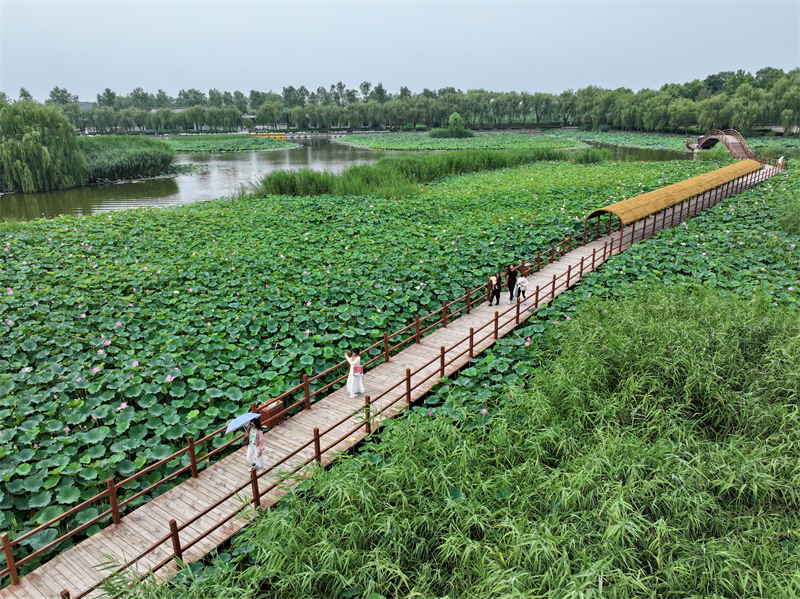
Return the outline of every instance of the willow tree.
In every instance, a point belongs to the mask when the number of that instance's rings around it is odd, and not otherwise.
[[[90,170],[85,157],[78,147],[74,128],[64,114],[55,107],[44,106],[31,102],[19,102],[0,107],[0,187],[4,191],[20,191],[29,192],[44,191],[81,185],[89,178]]]

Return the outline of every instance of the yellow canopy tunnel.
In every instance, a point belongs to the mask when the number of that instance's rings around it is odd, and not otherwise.
[[[756,171],[763,167],[757,160],[745,160],[735,164],[664,187],[657,190],[618,202],[592,212],[587,218],[599,217],[603,214],[613,214],[620,219],[622,227],[657,213],[669,207]]]

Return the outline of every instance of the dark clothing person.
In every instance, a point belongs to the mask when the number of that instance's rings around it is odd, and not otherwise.
[[[518,275],[518,271],[514,265],[510,265],[506,271],[506,281],[509,291],[509,304],[511,304],[514,298],[514,292]]]
[[[500,296],[502,287],[500,279],[500,273],[498,273],[489,279],[490,299],[489,306],[492,306],[492,302],[496,300],[496,305],[499,305],[500,300]]]

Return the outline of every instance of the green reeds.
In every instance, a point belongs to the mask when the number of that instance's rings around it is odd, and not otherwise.
[[[779,222],[780,227],[785,231],[793,235],[800,235],[800,194],[795,194],[793,199],[790,200],[785,207]]]
[[[104,136],[100,137],[78,137],[78,146],[87,159],[91,172],[90,181],[115,180],[154,176],[167,172],[175,156],[175,150],[164,141],[135,136]]]
[[[328,194],[343,195],[376,195],[386,197],[406,197],[418,191],[419,186],[449,175],[510,167],[538,161],[567,159],[568,154],[560,150],[546,149],[497,151],[469,150],[406,156],[385,157],[372,164],[352,166],[338,175],[304,169],[299,171],[280,171],[267,175],[253,186],[252,191],[255,195],[281,195],[302,196]]]
[[[367,443],[357,456],[341,456],[331,470],[318,469],[274,509],[258,513],[225,554],[204,569],[136,596],[185,597],[189,589],[212,597],[216,588],[243,599],[321,597],[508,597],[798,597],[797,571],[800,560],[799,476],[796,461],[800,423],[800,323],[795,312],[776,310],[767,299],[741,303],[695,289],[679,288],[671,293],[656,291],[614,302],[592,299],[561,331],[560,348],[551,348],[551,362],[523,385],[497,390],[484,411],[447,401],[433,410],[417,410],[385,425],[379,443]],[[230,575],[230,560],[240,560],[236,574]]]

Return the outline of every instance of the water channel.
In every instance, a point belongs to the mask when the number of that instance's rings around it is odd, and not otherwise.
[[[175,164],[190,164],[196,167],[196,172],[173,177],[126,183],[88,186],[65,190],[29,194],[19,193],[0,195],[0,219],[29,220],[45,217],[50,218],[62,215],[86,215],[143,206],[160,207],[202,201],[235,194],[242,186],[265,174],[278,170],[297,170],[303,168],[337,173],[352,165],[372,162],[384,156],[398,153],[351,147],[323,138],[302,140],[300,147],[283,150],[257,151],[216,154],[194,153],[178,153]],[[691,159],[690,153],[602,145],[612,150],[615,160],[658,161],[662,160]]]

